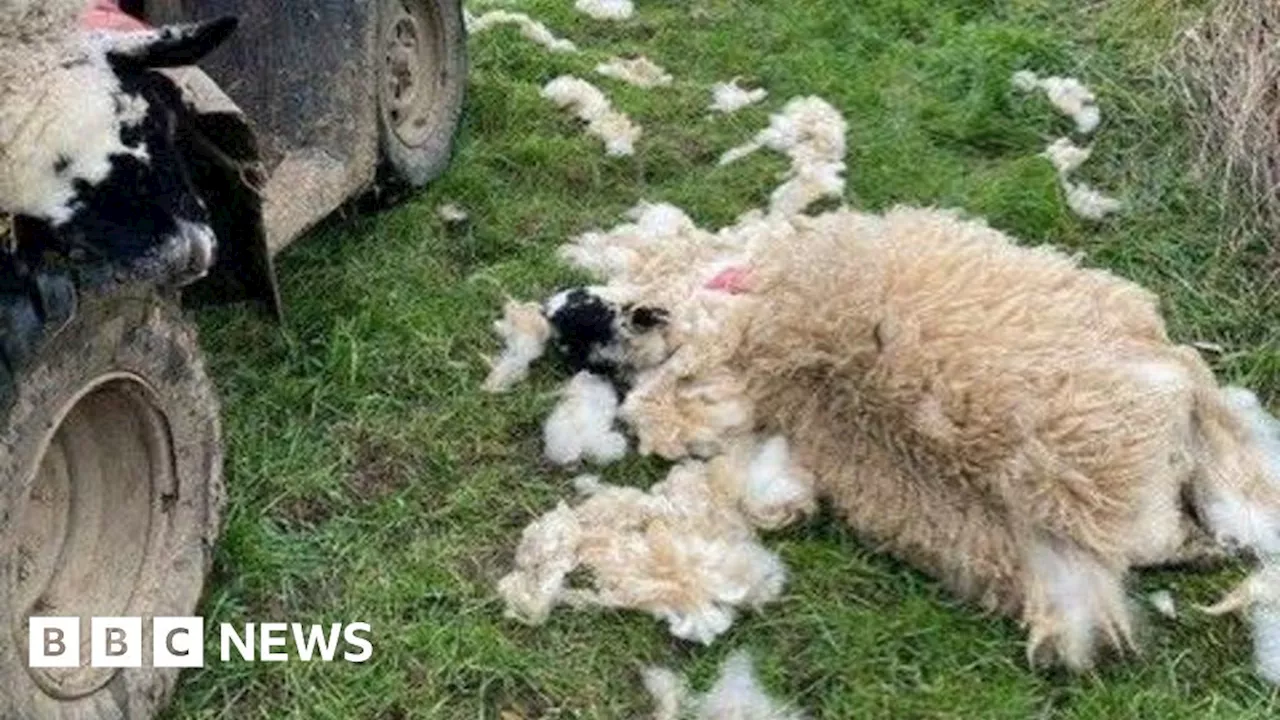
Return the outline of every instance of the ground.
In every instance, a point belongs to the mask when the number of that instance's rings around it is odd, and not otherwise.
[[[1135,600],[1158,588],[1172,588],[1184,613],[1173,622],[1147,614],[1142,655],[1078,678],[1030,671],[1018,626],[953,601],[935,582],[866,548],[828,514],[768,538],[793,573],[783,600],[705,649],[672,640],[655,620],[635,613],[557,611],[545,627],[527,628],[503,618],[493,584],[507,569],[521,527],[569,493],[568,474],[539,464],[540,427],[562,375],[546,366],[509,396],[482,395],[483,357],[497,349],[488,327],[504,296],[541,297],[575,277],[555,262],[552,248],[577,232],[616,224],[622,211],[642,198],[675,202],[705,225],[718,226],[766,199],[784,162],[762,154],[730,169],[713,167],[719,152],[745,139],[789,97],[817,93],[851,121],[848,203],[869,210],[904,203],[962,207],[1031,244],[1054,243],[1159,292],[1176,338],[1221,344],[1211,359],[1223,378],[1255,387],[1270,402],[1280,390],[1279,307],[1262,238],[1238,228],[1235,200],[1221,201],[1215,182],[1191,172],[1196,149],[1161,57],[1196,6],[1174,0],[1112,0],[1087,4],[1048,0],[638,0],[638,18],[620,25],[592,21],[563,0],[525,0],[517,5],[587,49],[581,56],[550,55],[505,28],[473,39],[469,102],[452,169],[429,189],[390,211],[333,221],[279,259],[288,319],[283,329],[240,309],[205,310],[197,316],[226,411],[230,508],[203,612],[209,622],[362,620],[373,624],[374,657],[367,663],[218,663],[184,675],[170,719],[618,718],[643,716],[648,707],[635,672],[644,663],[669,663],[705,684],[733,648],[750,648],[769,687],[820,717],[1268,717],[1280,710],[1280,697],[1252,676],[1247,628],[1235,619],[1206,619],[1187,606],[1212,600],[1243,571],[1147,573],[1132,588]],[[1022,68],[1078,75],[1097,90],[1105,117],[1083,177],[1127,201],[1128,211],[1100,225],[1081,222],[1067,211],[1050,166],[1035,154],[1071,126],[1043,104],[1009,90],[1010,72]],[[635,157],[612,159],[537,94],[542,84],[564,71],[586,76],[609,53],[643,52],[675,74],[675,86],[649,92],[594,78],[646,130]],[[708,84],[738,76],[771,91],[769,102],[729,118],[707,118]],[[646,484],[661,467],[634,459],[607,470],[608,479]],[[434,213],[447,200],[471,212],[470,229],[450,233]]]

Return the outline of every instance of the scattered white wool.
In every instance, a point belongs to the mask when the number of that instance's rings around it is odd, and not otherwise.
[[[1041,155],[1049,160],[1057,171],[1060,177],[1065,177],[1082,165],[1091,156],[1092,148],[1076,146],[1068,137],[1061,137],[1049,145]]]
[[[779,597],[787,575],[779,558],[761,545],[740,510],[733,489],[716,487],[704,462],[690,461],[673,466],[666,479],[646,491],[636,488],[607,485],[589,476],[574,482],[587,498],[571,509],[563,505],[539,521],[522,538],[515,569],[498,586],[513,615],[539,622],[547,616],[538,613],[559,601],[580,607],[595,606],[638,609],[666,622],[674,636],[706,644],[729,628],[741,607],[757,609]],[[591,588],[564,588],[565,575],[579,565],[589,571]],[[575,543],[566,542],[571,527]]]
[[[465,222],[469,219],[469,214],[455,203],[450,202],[440,205],[437,209],[437,216],[442,220],[447,223],[453,224]]]
[[[634,14],[634,8],[632,0],[577,0],[574,6],[577,10],[586,14],[597,20],[622,20],[629,19]]]
[[[715,684],[699,702],[696,717],[700,720],[802,720],[803,714],[770,697],[761,686],[755,675],[750,656],[744,651],[738,651],[731,654],[722,664],[720,676]]]
[[[1149,603],[1161,616],[1174,621],[1178,616],[1175,599],[1170,591],[1166,590],[1160,590],[1151,593],[1146,597]]]
[[[483,385],[484,391],[496,393],[505,391],[526,377],[529,365],[543,354],[551,332],[550,324],[543,315],[538,303],[509,301],[505,303],[503,317],[493,323],[494,330],[504,340],[504,348],[498,359],[493,362],[490,372]]]
[[[660,667],[647,667],[642,672],[642,683],[652,699],[654,708],[651,720],[680,720],[682,709],[687,703],[689,691],[686,680],[668,668]]]
[[[1092,133],[1100,122],[1100,111],[1096,104],[1096,97],[1090,89],[1075,78],[1055,76],[1040,78],[1033,72],[1026,70],[1014,72],[1011,81],[1014,87],[1022,91],[1043,90],[1050,102],[1061,112],[1069,117],[1075,122],[1078,131],[1083,134]]]
[[[1074,213],[1083,218],[1096,221],[1101,219],[1110,214],[1120,211],[1124,206],[1120,200],[1108,196],[1104,194],[1085,183],[1077,183],[1064,180],[1062,184],[1066,195],[1067,204]]]
[[[765,147],[787,155],[791,160],[791,166],[782,183],[771,195],[770,214],[795,215],[822,197],[841,197],[845,186],[843,175],[845,164],[847,123],[841,114],[827,102],[818,97],[798,97],[789,101],[780,112],[771,116],[769,127],[761,131],[749,142],[726,151],[718,163],[723,166]]]
[[[579,50],[574,43],[566,39],[558,38],[543,24],[530,18],[527,14],[502,10],[494,10],[479,16],[467,16],[467,29],[469,34],[476,34],[500,25],[514,25],[518,27],[522,35],[527,39],[543,46],[553,53],[575,53]]]
[[[636,86],[647,88],[670,85],[673,81],[673,77],[661,67],[654,63],[645,56],[627,59],[615,57],[604,63],[597,65],[595,69],[596,73],[607,77],[611,77]]]
[[[1039,81],[1038,76],[1034,72],[1027,70],[1021,70],[1014,73],[1011,80],[1013,86],[1017,89],[1025,92],[1029,92],[1037,89]]]
[[[1269,475],[1275,483],[1280,484],[1280,422],[1265,409],[1252,391],[1241,387],[1230,386],[1223,389],[1223,397],[1229,407],[1244,421],[1250,432],[1255,443],[1263,453],[1269,464]]]
[[[722,663],[719,676],[712,688],[703,696],[690,696],[686,680],[667,668],[655,667],[646,668],[642,674],[643,684],[653,700],[654,707],[653,720],[671,720],[691,716],[697,720],[803,720],[804,714],[770,697],[756,678],[750,657],[745,651],[735,651]]]
[[[1259,675],[1270,683],[1280,685],[1280,563],[1273,560],[1264,563],[1261,569],[1252,575],[1217,604],[1202,610],[1214,615],[1243,610],[1249,610],[1256,669]]]
[[[624,214],[631,222],[620,225],[608,231],[595,231],[584,233],[558,249],[558,255],[562,260],[599,278],[613,280],[621,278],[634,270],[648,249],[667,246],[672,242],[701,233],[690,218],[679,208],[671,204],[641,202]]]
[[[557,465],[569,465],[585,460],[598,464],[605,464],[616,461],[625,455],[627,447],[626,437],[614,429],[619,404],[617,394],[607,379],[583,370],[569,381],[563,397],[544,423],[544,456]]]
[[[641,128],[630,121],[627,116],[614,110],[602,92],[593,85],[579,78],[566,75],[554,79],[543,88],[541,95],[561,108],[568,108],[580,119],[588,123],[587,132],[605,141],[607,156],[634,155],[634,146],[641,134]]]
[[[716,83],[711,88],[712,101],[709,107],[711,111],[726,114],[736,112],[741,109],[763,101],[769,95],[765,89],[759,88],[749,90],[738,86],[738,79],[734,78],[727,83]]]
[[[792,461],[786,437],[775,435],[759,445],[757,452],[746,470],[745,487],[742,493],[742,508],[756,526],[767,529],[782,527],[796,520],[800,516],[812,512],[816,505],[813,476]]]
[[[539,624],[545,621],[554,605],[561,600],[565,577],[576,567],[576,557],[582,534],[582,530],[574,514],[565,503],[561,502],[556,509],[546,514],[525,528],[515,554],[515,569],[498,582],[498,592],[505,602],[507,615],[531,625]]]

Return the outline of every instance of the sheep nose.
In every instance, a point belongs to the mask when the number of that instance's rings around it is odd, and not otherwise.
[[[205,276],[213,263],[216,239],[212,228],[205,224],[179,220],[177,233],[172,245],[175,251],[174,256],[173,271],[177,278],[179,284],[188,284]]]

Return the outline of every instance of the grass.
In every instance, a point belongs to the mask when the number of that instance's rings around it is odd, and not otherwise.
[[[554,261],[552,249],[574,233],[617,223],[620,212],[642,198],[675,202],[705,225],[718,226],[766,200],[783,162],[763,154],[730,168],[713,167],[718,153],[750,135],[789,97],[817,93],[851,120],[848,202],[870,210],[900,203],[960,206],[1031,244],[1053,243],[1159,292],[1175,337],[1222,344],[1214,362],[1222,378],[1256,387],[1269,402],[1280,392],[1280,311],[1263,238],[1236,229],[1239,210],[1190,170],[1196,144],[1159,61],[1176,31],[1198,8],[1175,0],[1114,0],[1089,4],[1032,0],[639,0],[637,19],[618,25],[593,22],[562,0],[523,0],[522,8],[586,48],[581,56],[550,55],[504,28],[473,39],[469,103],[452,168],[439,182],[394,210],[330,223],[279,259],[288,322],[282,329],[239,309],[204,310],[197,316],[225,407],[230,501],[226,530],[202,612],[210,622],[363,620],[373,625],[374,656],[369,663],[218,663],[184,675],[169,719],[619,718],[643,716],[648,707],[635,672],[642,663],[670,663],[704,686],[725,654],[742,646],[753,651],[767,686],[820,717],[1270,717],[1280,710],[1280,696],[1252,676],[1247,628],[1233,619],[1210,620],[1188,611],[1176,622],[1153,619],[1144,626],[1144,656],[1079,677],[1031,672],[1024,663],[1022,634],[1012,621],[990,618],[954,601],[929,579],[864,547],[828,515],[768,538],[793,572],[785,598],[763,615],[745,618],[709,649],[673,641],[653,619],[633,613],[557,611],[543,628],[527,628],[504,619],[493,591],[524,525],[568,493],[568,475],[539,465],[539,426],[561,377],[546,366],[512,394],[493,398],[477,390],[495,343],[488,329],[504,295],[539,297],[574,278]],[[1085,224],[1067,211],[1049,164],[1034,155],[1071,126],[1042,102],[1010,91],[1008,76],[1021,67],[1080,76],[1098,91],[1105,118],[1084,177],[1127,201],[1127,212],[1100,225]],[[608,53],[644,52],[677,76],[672,88],[643,91],[596,79],[646,130],[635,158],[611,159],[569,119],[537,96],[541,84],[566,71],[585,77]],[[1168,586],[1183,604],[1210,601],[1242,572],[1237,567],[1214,574],[1160,572],[1137,579],[1133,596]],[[770,89],[768,103],[727,118],[706,118],[709,83],[739,75]],[[434,214],[444,201],[456,201],[472,213],[470,230],[450,234]],[[631,459],[607,471],[606,478],[642,483],[660,470],[656,463]]]

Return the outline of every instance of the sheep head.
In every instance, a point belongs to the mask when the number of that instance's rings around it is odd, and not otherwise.
[[[183,128],[189,116],[177,86],[157,69],[192,64],[227,38],[237,23],[233,17],[207,22],[126,33],[73,33],[55,42],[32,42],[28,64],[40,64],[43,72],[28,76],[27,85],[3,87],[7,109],[0,111],[0,210],[26,215],[49,226],[47,235],[63,246],[156,280],[183,284],[204,275],[212,264],[215,240],[208,210],[193,182],[183,153]]]

